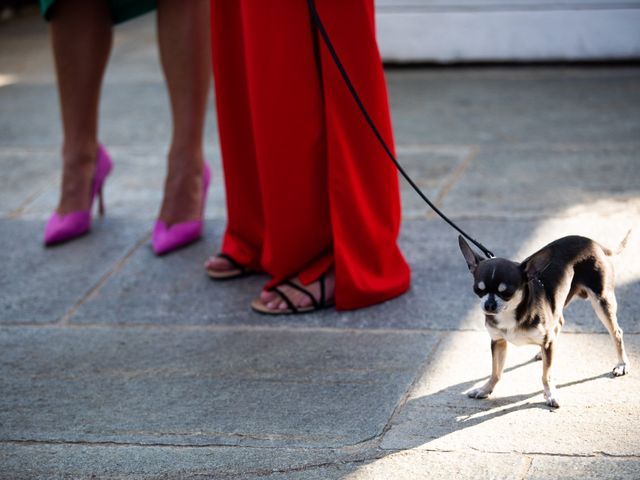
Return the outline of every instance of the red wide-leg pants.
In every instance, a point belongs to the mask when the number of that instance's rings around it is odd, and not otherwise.
[[[356,309],[392,298],[408,290],[411,272],[397,245],[401,214],[397,174],[363,118],[312,25],[305,0],[212,0],[212,40],[217,109],[227,200],[228,222],[221,250],[243,264],[273,276],[266,289],[296,275],[308,285],[334,265],[336,284],[335,300],[337,309]],[[317,0],[317,9],[336,48],[364,102],[386,141],[392,145],[392,134],[385,81],[375,37],[373,0]]]

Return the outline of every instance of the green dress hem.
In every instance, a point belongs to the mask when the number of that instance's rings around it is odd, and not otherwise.
[[[112,24],[118,24],[149,12],[157,8],[157,0],[109,0],[108,2],[111,15]],[[56,0],[39,0],[41,14],[45,20],[49,21],[54,13]],[[96,0],[87,0],[91,2]]]

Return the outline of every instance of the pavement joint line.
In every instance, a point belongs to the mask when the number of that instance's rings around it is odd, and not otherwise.
[[[640,459],[640,454],[610,454],[599,451],[595,451],[591,453],[561,453],[547,452],[525,451],[520,452],[518,451],[501,452],[493,451],[488,451],[477,449],[472,450],[485,454],[520,454],[525,456],[546,457],[569,458],[600,458],[602,457],[618,459]]]
[[[33,202],[37,198],[42,194],[51,186],[48,182],[47,184],[36,190],[32,193],[16,208],[8,213],[5,218],[10,219],[18,219],[28,208]]]
[[[233,325],[184,325],[128,324],[112,324],[98,323],[94,324],[72,323],[55,323],[39,324],[35,323],[27,324],[16,323],[12,324],[0,324],[0,329],[65,329],[82,330],[86,329],[107,330],[165,330],[171,332],[179,331],[194,332],[206,331],[215,332],[279,332],[312,333],[341,333],[386,335],[391,334],[411,335],[418,334],[444,334],[452,331],[450,330],[418,329],[376,328],[356,328],[322,327],[313,326],[309,327],[291,326]],[[484,332],[479,330],[467,330],[472,331]]]
[[[244,445],[235,444],[215,443],[206,444],[202,443],[186,444],[188,443],[172,443],[160,442],[156,443],[136,442],[123,442],[104,440],[98,441],[76,440],[50,439],[46,440],[32,439],[0,439],[0,445],[16,445],[20,446],[47,445],[64,445],[71,446],[75,445],[82,446],[99,448],[100,447],[132,447],[149,448],[147,447],[185,449],[192,448],[196,449],[215,448],[236,448],[243,449],[266,450],[306,451],[323,450],[329,452],[335,452],[339,453],[344,450],[347,453],[356,454],[360,452],[366,452],[366,449],[352,449],[351,445],[338,446],[286,446],[252,445],[248,444]],[[378,450],[379,452],[384,453],[391,450]],[[404,450],[396,450],[399,452]]]
[[[521,213],[488,214],[484,213],[458,213],[448,214],[448,218],[462,221],[467,220],[489,221],[502,220],[528,221],[549,220],[559,220],[576,217],[576,212],[568,212],[564,214],[558,214],[557,212],[537,213],[526,213]],[[614,214],[619,214],[624,213],[629,215],[633,213],[640,214],[640,203],[636,212],[630,212],[631,208],[628,203],[628,198],[621,197],[613,200],[615,200],[620,204],[619,208],[599,212],[591,210],[587,213],[591,216],[607,218]],[[414,215],[411,216],[403,215],[403,221],[409,221],[425,219],[424,216]],[[440,217],[428,218],[425,220],[440,220]]]
[[[380,433],[369,439],[362,442],[358,442],[358,444],[363,444],[369,441],[377,441],[381,442],[384,437],[392,427],[393,421],[399,414],[406,404],[412,393],[416,385],[419,381],[427,367],[432,363],[435,353],[440,347],[447,333],[441,332],[439,337],[417,369],[413,379],[397,403],[388,420]]]
[[[115,263],[113,267],[106,272],[91,289],[80,298],[56,323],[59,325],[67,325],[71,317],[73,317],[77,311],[82,305],[96,296],[98,292],[110,278],[122,269],[126,263],[139,248],[149,240],[151,234],[147,233],[121,258]]]
[[[296,473],[317,470],[324,468],[336,468],[337,466],[356,465],[372,461],[379,460],[384,457],[374,456],[348,460],[340,460],[306,465],[284,469],[262,469],[234,474],[224,475],[219,478],[245,478],[249,475],[268,476],[276,474],[281,474]]]
[[[479,146],[471,149],[464,159],[458,164],[449,177],[445,180],[444,184],[438,193],[433,203],[440,208],[446,196],[460,179],[481,150]],[[426,216],[428,218],[436,218],[436,213],[431,209],[429,209]]]
[[[635,149],[640,147],[640,142],[634,141],[624,141],[612,143],[599,143],[582,142],[578,143],[556,142],[498,142],[482,144],[474,143],[396,143],[396,150],[399,155],[434,152],[448,152],[454,150],[467,150],[477,148],[492,150],[507,148],[520,149],[538,149],[542,147],[552,150],[558,149],[563,150],[606,150],[620,148],[627,149]],[[0,146],[0,155],[17,155],[27,153],[34,153],[58,155],[59,145],[50,146]],[[125,150],[135,154],[155,153],[159,150],[149,148],[146,144],[110,144],[109,149]],[[212,144],[212,150],[217,150],[218,143]]]
[[[506,451],[500,451],[484,450],[479,448],[469,447],[465,447],[470,449],[475,453],[501,456],[516,455],[520,455],[526,457],[556,457],[579,458],[598,458],[602,457],[611,458],[619,458],[640,459],[640,454],[622,454],[618,455],[605,453],[600,451],[595,451],[589,454],[583,453],[564,453],[542,452],[516,451],[518,450]],[[386,455],[411,452],[422,453],[470,453],[465,449],[445,449],[439,448],[411,447],[406,449],[390,448],[387,449],[381,448],[378,449],[384,452],[391,452]]]
[[[378,335],[397,334],[405,335],[424,334],[477,333],[486,334],[484,328],[437,329],[427,328],[372,328],[364,327],[360,328],[348,327],[288,326],[284,325],[269,326],[253,325],[219,325],[141,324],[78,323],[69,323],[63,324],[58,323],[10,323],[0,324],[0,331],[4,329],[57,329],[80,330],[89,329],[120,330],[144,330],[198,332],[202,331],[215,332],[282,332],[305,333],[333,333],[374,334]],[[607,331],[563,331],[562,335],[601,335],[610,336]],[[625,331],[624,336],[635,336],[640,335],[640,331]]]
[[[505,149],[525,150],[540,149],[555,151],[597,151],[621,149],[636,149],[640,147],[640,142],[634,141],[627,141],[611,143],[601,143],[581,142],[577,143],[559,142],[548,142],[544,141],[536,142],[517,142],[500,141],[486,144],[471,143],[467,144],[461,143],[400,143],[396,145],[397,156],[435,152],[448,153],[454,151],[468,150],[478,148],[491,151]]]
[[[407,144],[400,144],[396,145],[396,153],[398,157],[405,155],[414,155],[424,153],[452,153],[456,152],[458,153],[462,151],[467,152],[475,148],[478,148],[482,145],[476,144],[446,144],[424,143],[409,143]]]

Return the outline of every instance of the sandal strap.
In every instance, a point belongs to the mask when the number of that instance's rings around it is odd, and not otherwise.
[[[297,308],[284,292],[283,292],[277,287],[273,287],[272,290],[276,292],[287,305],[290,310],[294,313],[295,313],[299,312]]]
[[[306,295],[311,301],[314,308],[314,309],[318,309],[321,308],[320,305],[316,299],[309,291],[302,287],[288,280],[286,280],[282,283]]]
[[[238,262],[233,258],[229,255],[221,252],[215,255],[218,257],[226,260],[235,268],[239,270],[244,273],[247,271],[247,267],[246,267]]]

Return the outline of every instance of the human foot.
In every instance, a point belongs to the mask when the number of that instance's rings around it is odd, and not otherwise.
[[[91,195],[92,181],[95,173],[98,148],[97,144],[79,148],[65,148],[63,152],[63,167],[60,198],[58,206],[56,210],[59,214],[65,215],[72,212],[89,210],[91,203]]]
[[[172,152],[168,156],[168,170],[165,182],[164,195],[158,219],[162,221],[169,227],[175,224],[192,220],[201,220],[203,211],[202,199],[205,194],[203,187],[204,164],[202,153]]]
[[[294,278],[284,282],[273,289],[268,291],[263,290],[258,299],[254,300],[251,305],[253,309],[261,313],[274,314],[279,314],[302,313],[314,311],[333,305],[335,296],[335,273],[333,269],[322,276],[316,281],[306,286],[302,285],[299,279]]]
[[[219,280],[224,280],[242,277],[252,273],[248,268],[235,261],[232,257],[223,253],[219,253],[208,258],[205,262],[204,267],[207,273],[212,279]]]

